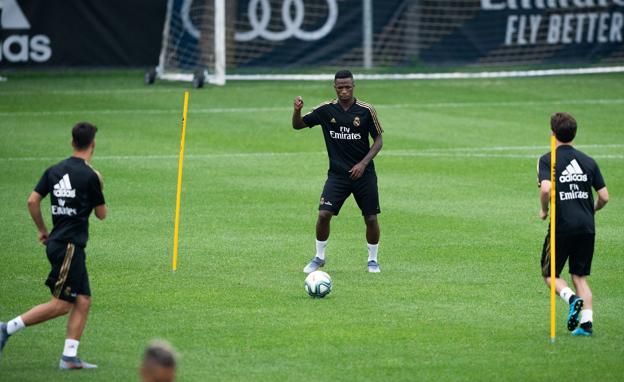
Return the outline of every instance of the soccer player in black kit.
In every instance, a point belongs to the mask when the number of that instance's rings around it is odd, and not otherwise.
[[[46,170],[28,199],[28,210],[38,230],[39,241],[46,246],[46,253],[51,266],[51,270],[45,283],[50,289],[52,296],[50,301],[34,307],[25,313],[6,323],[0,323],[0,355],[10,336],[26,327],[41,323],[69,313],[64,351],[58,365],[62,369],[73,369],[94,368],[98,366],[83,361],[77,357],[78,344],[85,326],[91,302],[91,294],[86,266],[85,249],[88,238],[88,220],[92,210],[100,221],[106,217],[107,210],[102,192],[103,183],[100,174],[89,165],[95,146],[96,127],[88,123],[77,123],[72,130],[73,155]],[[53,228],[49,234],[41,212],[41,200],[50,193]]]
[[[302,117],[301,112],[304,104],[301,97],[295,97],[292,121],[292,127],[296,130],[321,125],[329,158],[328,176],[320,198],[319,211],[316,227],[316,254],[304,269],[304,273],[310,273],[325,265],[325,252],[330,232],[330,223],[332,216],[337,215],[346,199],[352,193],[362,213],[366,227],[366,237],[368,244],[368,271],[372,273],[380,272],[377,256],[380,231],[377,216],[380,211],[376,174],[373,159],[382,148],[382,129],[373,107],[355,98],[353,94],[355,86],[352,73],[343,69],[335,74],[334,83],[337,98],[318,106]],[[369,135],[374,141],[370,146]]]
[[[556,113],[551,118],[551,130],[556,139],[556,227],[555,266],[556,274],[555,287],[562,299],[570,304],[567,320],[567,326],[574,336],[590,336],[593,332],[592,293],[586,279],[590,274],[594,248],[595,229],[594,214],[608,203],[608,191],[597,163],[593,159],[572,146],[577,130],[577,123],[569,113]],[[541,207],[540,218],[545,220],[548,215],[551,188],[550,173],[550,152],[543,155],[538,161],[538,177]],[[546,283],[550,287],[550,238],[547,232],[541,256],[542,275]],[[566,261],[569,259],[569,270],[576,292],[576,294],[560,276]],[[592,188],[596,191],[597,199],[594,204]]]

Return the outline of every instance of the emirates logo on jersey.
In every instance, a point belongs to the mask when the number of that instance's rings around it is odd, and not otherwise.
[[[362,135],[359,133],[354,133],[350,131],[350,128],[347,128],[343,126],[340,126],[340,131],[330,131],[330,134],[331,138],[341,140],[358,140],[362,138]]]

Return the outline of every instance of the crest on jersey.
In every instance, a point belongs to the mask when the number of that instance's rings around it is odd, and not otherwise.
[[[336,122],[335,118],[332,117],[330,121],[332,124],[336,124]]]
[[[356,127],[359,127],[360,125],[360,118],[357,116],[356,116],[353,121],[353,125]]]

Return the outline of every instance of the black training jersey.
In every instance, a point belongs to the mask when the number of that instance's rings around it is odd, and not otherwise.
[[[93,208],[99,205],[105,204],[100,178],[95,171],[85,160],[75,157],[71,157],[47,169],[42,176],[34,190],[43,197],[50,193],[51,208],[53,228],[48,239],[69,242],[78,245],[85,246],[88,239],[88,218]]]
[[[348,171],[365,157],[370,150],[369,135],[374,139],[383,132],[375,111],[372,106],[357,100],[345,112],[336,99],[318,106],[303,117],[303,121],[309,128],[320,124],[322,128],[329,158],[329,172],[340,175],[349,176]],[[368,173],[375,173],[374,164],[372,160],[364,171]]]
[[[595,233],[594,214],[594,207],[592,189],[599,190],[606,186],[597,163],[590,157],[569,145],[562,145],[557,148],[556,171],[556,232],[565,234],[588,233]],[[538,167],[538,185],[544,180],[550,181],[550,151],[539,158]]]

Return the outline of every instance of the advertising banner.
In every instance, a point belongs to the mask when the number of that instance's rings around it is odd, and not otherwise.
[[[139,0],[126,1],[122,0],[1,0],[0,5],[0,67],[79,66],[101,67],[106,66],[144,66],[152,64],[158,60],[166,7],[166,1]]]
[[[448,22],[453,27],[438,33],[434,42],[423,46],[419,53],[419,59],[428,64],[522,64],[526,63],[537,64],[592,63],[624,60],[624,0],[483,0],[472,2],[462,10],[468,17],[458,23]],[[442,4],[423,9],[421,27],[423,31],[429,29],[435,14],[444,11]]]
[[[372,10],[367,16],[363,0],[226,0],[226,60],[228,69],[253,70],[260,68],[281,69],[332,66],[362,67],[364,62],[366,19],[372,33],[372,59],[374,66],[387,67],[449,66],[619,63],[624,62],[624,0],[477,0],[449,1],[427,0],[371,0]],[[79,66],[156,66],[163,42],[163,26],[169,38],[165,55],[183,69],[196,69],[210,59],[214,29],[214,0],[165,0],[0,0],[0,67]],[[166,17],[168,4],[172,12]]]

